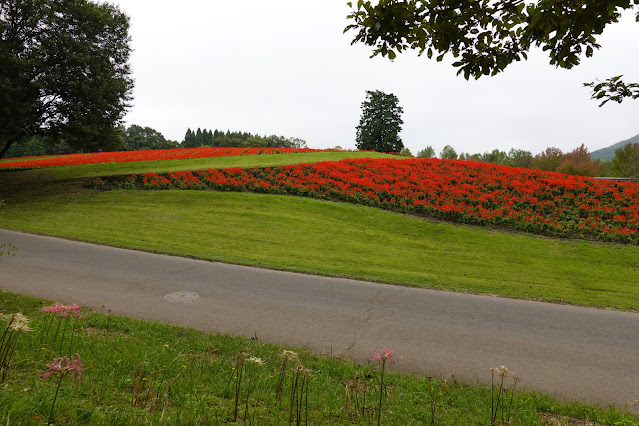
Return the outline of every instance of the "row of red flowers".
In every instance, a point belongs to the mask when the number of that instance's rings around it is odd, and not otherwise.
[[[108,182],[101,179],[94,181],[93,186],[140,187],[151,189],[179,188],[188,189],[246,190],[269,193],[290,194],[340,200],[398,211],[421,214],[466,223],[499,225],[542,234],[587,237],[638,244],[639,240],[639,183],[600,181],[590,178],[466,161],[430,159],[347,159],[347,160],[263,168],[244,169],[238,168],[150,174],[115,178]]]
[[[200,148],[186,148],[155,150],[123,151],[76,154],[60,155],[41,158],[37,157],[23,158],[13,161],[0,162],[0,168],[35,168],[103,163],[119,163],[126,162],[189,159],[211,157],[266,154],[319,151],[314,149],[304,148],[242,147],[202,147]]]

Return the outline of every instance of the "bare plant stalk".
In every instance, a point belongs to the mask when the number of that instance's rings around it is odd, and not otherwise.
[[[293,420],[294,410],[297,405],[297,401],[296,397],[297,393],[299,377],[299,369],[297,366],[294,370],[294,376],[292,382],[290,400],[290,407],[289,422],[289,426]]]
[[[276,388],[276,399],[279,403],[281,400],[282,392],[285,379],[286,371],[287,358],[285,357],[284,357],[278,378],[278,382]]]
[[[244,353],[240,353],[236,355],[236,382],[235,401],[234,418],[234,422],[237,422],[238,408],[242,377],[244,362]]]
[[[248,380],[246,398],[245,409],[244,418],[244,422],[246,422],[248,416],[249,404],[250,392],[252,384],[254,377],[255,369],[255,365],[252,366],[252,367],[250,376]]]
[[[382,425],[381,424],[381,414],[383,397],[384,381],[384,375],[385,369],[386,359],[384,356],[382,359],[381,357],[382,363],[382,368],[380,382],[380,394],[378,412],[378,426]]]
[[[77,315],[76,315],[72,329],[71,333],[71,337],[69,347],[69,354],[70,356],[73,352],[73,347],[74,337],[76,330],[77,325],[79,316]]]
[[[59,390],[62,381],[64,377],[64,374],[60,374],[60,375],[56,389],[53,400],[47,424],[52,424],[53,420],[54,410]]]
[[[496,413],[495,414],[494,395],[494,369],[491,368],[491,426],[493,426],[495,421]]]
[[[431,426],[435,426],[435,410],[436,406],[435,401],[435,397],[433,389],[432,377],[428,377],[429,385],[430,402],[431,414]]]

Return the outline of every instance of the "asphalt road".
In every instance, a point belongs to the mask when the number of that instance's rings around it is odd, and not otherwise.
[[[0,230],[0,242],[10,242],[19,247],[17,256],[0,260],[0,288],[7,290],[67,303],[76,303],[96,309],[110,309],[113,313],[235,335],[258,336],[262,341],[307,347],[317,352],[340,354],[363,363],[377,348],[393,348],[396,354],[395,369],[442,377],[452,374],[468,383],[491,381],[489,367],[505,365],[521,379],[521,385],[549,392],[566,399],[577,399],[601,404],[625,406],[637,413],[632,401],[639,399],[639,314],[419,289],[343,279],[328,278],[159,255]],[[193,292],[200,296],[192,301],[176,301],[166,296],[176,292]]]

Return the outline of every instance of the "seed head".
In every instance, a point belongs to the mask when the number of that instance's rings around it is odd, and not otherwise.
[[[279,355],[283,358],[288,361],[294,360],[298,360],[298,355],[296,352],[288,350],[283,350],[281,354]]]
[[[11,329],[15,331],[26,332],[32,331],[28,324],[29,323],[29,319],[21,313],[12,314],[13,320],[11,324]]]
[[[265,364],[263,360],[262,359],[257,357],[252,356],[248,358],[247,361],[250,362],[254,363],[258,365],[263,365]]]
[[[506,377],[511,374],[511,373],[508,368],[503,365],[501,365],[501,366],[493,368],[490,369],[491,373],[495,373],[494,372],[498,373],[499,377],[503,379],[505,377]]]

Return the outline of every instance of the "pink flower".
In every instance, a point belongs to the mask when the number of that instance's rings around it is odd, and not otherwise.
[[[54,358],[52,363],[46,365],[47,369],[43,373],[36,375],[42,378],[46,379],[53,374],[59,371],[61,375],[65,375],[73,370],[75,377],[80,377],[85,369],[86,369],[80,358],[79,354],[76,354],[77,359],[70,359],[67,357]]]
[[[48,312],[56,314],[62,316],[69,316],[72,312],[77,317],[81,316],[80,315],[79,311],[81,307],[75,303],[72,305],[65,305],[55,301],[54,305],[48,306],[41,308],[41,312]]]
[[[376,361],[381,362],[388,360],[388,361],[393,362],[394,352],[393,350],[386,348],[385,349],[381,349],[372,354],[370,358],[372,361]]]
[[[54,305],[48,306],[41,308],[42,312],[59,313],[64,311],[64,305],[58,302],[55,302]]]
[[[74,303],[73,305],[66,305],[65,308],[68,314],[74,313],[76,317],[79,317],[80,315],[79,311],[81,307],[78,305]]]

